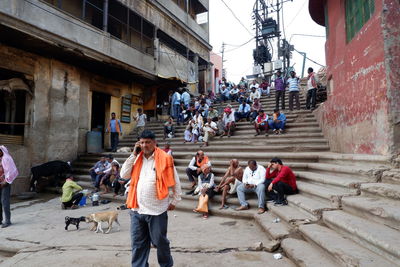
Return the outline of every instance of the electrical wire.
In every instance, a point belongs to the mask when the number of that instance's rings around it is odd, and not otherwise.
[[[325,66],[313,60],[306,56],[306,59],[312,62],[317,65],[322,66],[320,67],[325,67]],[[304,53],[299,51],[296,49],[294,49],[296,52],[303,56],[304,56]]]
[[[254,39],[256,38],[254,37],[252,38],[246,42],[236,47],[229,50],[223,51],[226,53],[234,51],[244,46],[250,42]]]
[[[231,13],[234,17],[248,33],[252,36],[254,35],[241,21],[236,15],[233,11],[226,3],[224,0],[221,0],[221,1]]]
[[[301,7],[293,18],[286,27],[287,28],[291,25],[303,9],[305,6],[305,4],[309,1],[305,0],[304,1],[302,7]]]

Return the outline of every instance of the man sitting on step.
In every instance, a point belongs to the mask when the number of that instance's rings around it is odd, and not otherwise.
[[[259,110],[258,115],[255,119],[254,121],[254,125],[256,132],[255,136],[256,136],[260,135],[261,131],[265,131],[265,136],[268,136],[268,115],[264,113],[264,111],[263,110]]]
[[[269,193],[273,191],[277,193],[275,201],[275,205],[279,206],[288,205],[284,195],[290,195],[298,193],[295,174],[293,172],[288,166],[283,165],[281,159],[277,158],[273,158],[270,162],[267,169],[265,178],[266,176],[265,184]],[[270,170],[273,169],[273,172]]]
[[[230,207],[225,204],[226,200],[227,194],[236,194],[237,192],[237,188],[241,183],[243,175],[243,168],[239,165],[239,161],[236,159],[232,159],[230,162],[230,166],[225,174],[222,178],[218,186],[213,190],[217,192],[217,193],[222,191],[222,199],[220,209],[226,209]]]
[[[251,111],[250,105],[244,102],[242,102],[239,106],[238,110],[239,111],[235,112],[235,118],[237,122],[241,120],[242,119],[246,119],[248,122],[250,115],[250,109]]]
[[[273,131],[276,134],[282,134],[285,128],[286,120],[286,116],[277,109],[275,109],[273,115],[273,119],[268,122],[269,126]]]
[[[218,130],[217,123],[213,121],[212,120],[211,118],[207,118],[207,122],[204,124],[203,131],[204,135],[203,142],[204,142],[202,146],[208,146],[209,144],[209,140],[217,134]]]
[[[240,202],[240,207],[236,208],[237,211],[245,210],[249,209],[249,205],[246,201],[245,194],[248,193],[256,193],[258,198],[258,214],[264,213],[266,209],[265,204],[265,183],[264,185],[265,179],[266,171],[264,167],[256,164],[258,163],[254,160],[248,160],[248,167],[245,169],[242,180],[242,184],[238,185],[237,192],[238,198]]]
[[[229,137],[233,134],[235,127],[235,120],[234,111],[229,107],[228,107],[224,109],[223,121],[224,125],[224,134],[223,132],[220,136],[221,139],[225,134]]]
[[[211,162],[209,160],[207,156],[205,156],[203,151],[199,150],[190,162],[186,170],[186,173],[188,178],[191,183],[191,187],[192,191],[187,193],[189,194],[193,193],[194,189],[196,186],[196,181],[198,177],[201,172],[201,168],[204,164],[205,165],[211,166]]]

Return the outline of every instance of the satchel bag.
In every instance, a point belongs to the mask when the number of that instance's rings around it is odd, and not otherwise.
[[[197,212],[204,213],[208,213],[208,195],[200,195],[198,205],[196,209]]]

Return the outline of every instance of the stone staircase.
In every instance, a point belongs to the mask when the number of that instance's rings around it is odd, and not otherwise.
[[[276,156],[281,158],[284,164],[289,166],[296,172],[300,194],[288,196],[288,205],[278,207],[268,203],[269,212],[258,216],[255,209],[237,212],[232,208],[221,210],[217,208],[221,200],[221,195],[215,196],[210,205],[212,215],[243,219],[255,221],[264,231],[269,238],[280,242],[282,252],[299,266],[400,266],[400,181],[390,168],[389,157],[372,155],[341,154],[330,152],[328,142],[324,137],[313,114],[306,110],[287,112],[287,129],[283,135],[254,136],[255,130],[248,122],[239,122],[233,137],[216,137],[210,141],[210,146],[201,148],[210,158],[217,184],[228,167],[230,159],[237,158],[244,168],[249,159],[255,159],[260,164],[266,166],[270,159]],[[183,192],[188,191],[190,186],[185,173],[185,169],[201,143],[195,144],[183,144],[183,136],[184,126],[176,126],[176,138],[169,139],[178,173],[180,177]],[[88,170],[98,159],[100,154],[83,155],[73,164],[76,176],[83,187],[92,188]],[[190,212],[197,205],[197,197],[184,195],[176,208]],[[163,139],[163,122],[151,122],[145,127],[156,133],[161,148],[167,142]],[[261,100],[265,111],[271,116],[274,106],[274,96]],[[127,135],[120,142],[120,147],[128,146],[132,147],[136,139],[135,135]],[[122,164],[130,153],[113,153],[115,158]],[[232,207],[239,206],[237,196],[231,196],[226,203]],[[102,196],[124,203],[124,197],[113,198],[111,194]],[[255,195],[249,201],[251,207],[257,207]],[[222,109],[225,104],[218,104],[214,107]],[[281,219],[279,223],[272,222],[277,217]],[[304,98],[300,99],[304,109]],[[232,104],[234,108],[238,105]]]

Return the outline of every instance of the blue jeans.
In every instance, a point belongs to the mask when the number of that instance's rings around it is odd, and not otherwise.
[[[172,108],[172,112],[171,115],[174,119],[178,119],[178,118],[180,111],[180,104],[173,104]]]
[[[250,115],[250,112],[235,112],[235,117],[237,122],[238,121],[241,119],[248,119]]]
[[[148,261],[150,250],[150,243],[154,244],[157,248],[157,254],[158,262],[161,267],[169,267],[173,266],[173,260],[170,251],[170,244],[167,238],[167,234],[168,218],[167,211],[157,216],[140,214],[135,211],[130,211],[131,221],[132,261],[132,267],[149,267]]]
[[[281,121],[277,123],[275,123],[275,122],[271,120],[271,121],[268,122],[268,124],[270,128],[270,129],[274,130],[278,130],[279,129],[284,130],[285,126],[285,123],[287,122]]]
[[[248,189],[245,188],[245,183],[244,185],[243,183],[239,185],[237,189],[237,193],[240,203],[241,206],[248,206],[248,202],[246,202],[245,195],[245,193],[256,193],[258,197],[258,207],[261,208],[265,208],[265,186],[263,183],[258,185],[254,188]]]

